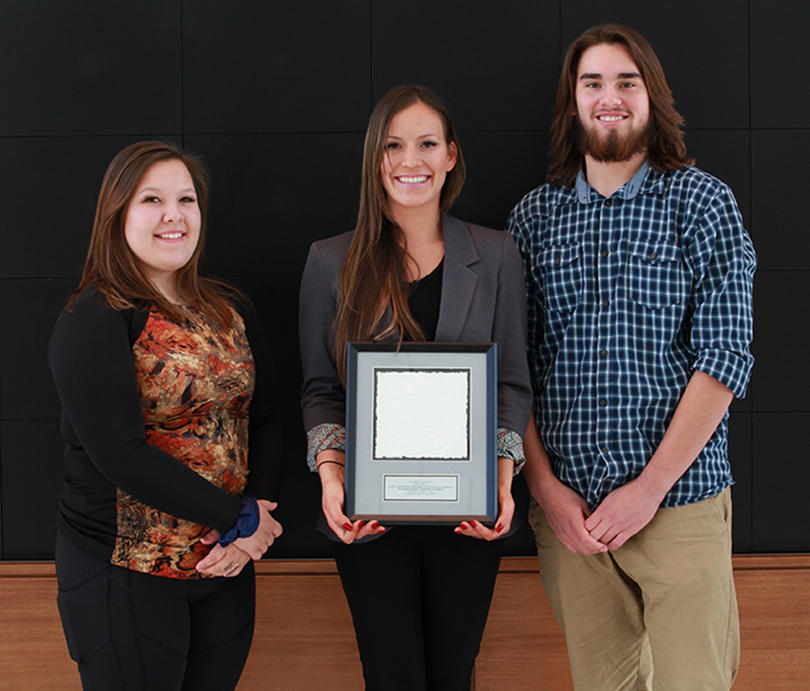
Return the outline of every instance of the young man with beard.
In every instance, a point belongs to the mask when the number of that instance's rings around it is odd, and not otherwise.
[[[694,167],[683,142],[682,123],[655,52],[641,35],[626,26],[606,25],[589,29],[569,47],[563,66],[552,125],[548,182],[525,196],[513,210],[507,225],[524,257],[529,316],[529,353],[535,396],[534,418],[525,437],[525,476],[533,498],[530,511],[544,588],[565,635],[576,689],[728,689],[735,678],[739,655],[739,629],[731,560],[730,468],[727,456],[727,408],[734,397],[744,396],[753,362],[749,349],[752,331],[751,292],[756,258],[732,192],[724,183]]]

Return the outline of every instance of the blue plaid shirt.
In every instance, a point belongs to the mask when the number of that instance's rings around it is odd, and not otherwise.
[[[752,286],[756,257],[731,190],[719,180],[694,167],[667,173],[654,172],[646,162],[628,183],[606,199],[588,185],[581,171],[573,189],[544,185],[528,193],[511,212],[507,226],[523,256],[528,300],[528,350],[535,396],[535,418],[556,476],[583,496],[594,509],[608,493],[638,476],[660,443],[681,396],[694,370],[705,372],[727,386],[737,397],[744,397],[753,361],[748,348],[752,337]],[[727,457],[727,415],[693,464],[666,496],[662,506],[678,506],[713,496],[733,482]]]

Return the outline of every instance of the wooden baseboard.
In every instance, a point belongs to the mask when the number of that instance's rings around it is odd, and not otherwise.
[[[254,644],[238,690],[363,689],[351,620],[332,560],[297,560],[293,561],[264,561],[257,564],[257,620]],[[742,631],[742,661],[735,691],[807,689],[810,676],[810,555],[743,555],[733,557]],[[475,691],[542,689],[553,691],[571,689],[564,640],[544,598],[534,558],[505,558],[502,563],[475,675]],[[68,656],[55,603],[56,587],[53,562],[0,562],[0,689],[61,690],[81,689],[76,668]]]

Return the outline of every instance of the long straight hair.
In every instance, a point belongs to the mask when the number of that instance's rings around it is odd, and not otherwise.
[[[404,109],[417,103],[423,103],[436,112],[442,122],[445,142],[457,146],[457,159],[455,165],[448,173],[440,194],[440,212],[447,212],[460,193],[466,174],[466,170],[458,138],[447,109],[436,93],[423,85],[397,86],[384,95],[372,111],[365,135],[360,199],[358,217],[340,279],[335,329],[335,357],[341,380],[345,382],[346,343],[350,341],[381,340],[398,331],[400,340],[406,335],[414,340],[424,340],[424,334],[408,308],[407,279],[405,264],[407,252],[402,232],[393,219],[381,178],[381,167],[385,153],[384,145],[392,119]],[[392,318],[388,324],[381,323],[389,306],[392,310]]]
[[[546,181],[555,186],[572,186],[584,160],[577,146],[577,126],[576,85],[578,68],[581,56],[590,47],[601,44],[622,44],[627,48],[640,72],[649,96],[650,106],[649,138],[647,152],[651,167],[658,171],[677,170],[694,163],[694,159],[688,157],[683,133],[684,119],[674,106],[674,100],[662,67],[653,49],[646,39],[632,28],[619,24],[607,24],[589,28],[570,45],[564,59],[559,82],[550,133],[549,162]]]
[[[186,167],[192,179],[200,211],[201,225],[198,242],[190,259],[176,274],[177,290],[181,299],[213,321],[221,328],[229,328],[233,321],[233,313],[229,305],[230,300],[244,298],[238,290],[221,281],[199,276],[199,264],[203,253],[209,191],[209,175],[201,159],[170,142],[158,141],[141,141],[127,146],[112,159],[102,181],[96,208],[90,243],[79,285],[68,302],[68,309],[85,287],[93,283],[113,309],[156,308],[171,320],[179,322],[188,315],[166,298],[153,284],[141,268],[125,237],[125,220],[128,207],[142,179],[151,166],[161,161],[178,160]]]

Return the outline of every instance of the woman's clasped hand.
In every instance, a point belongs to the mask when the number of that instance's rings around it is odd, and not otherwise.
[[[283,531],[281,524],[270,513],[277,508],[277,503],[259,498],[258,503],[259,524],[252,535],[242,538],[238,538],[223,547],[219,542],[219,532],[214,528],[199,540],[204,544],[213,546],[209,554],[196,565],[196,570],[205,575],[231,577],[237,576],[249,561],[260,559]]]

